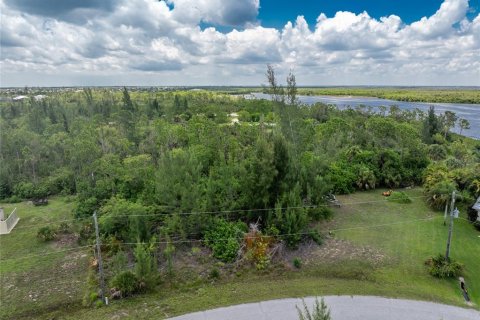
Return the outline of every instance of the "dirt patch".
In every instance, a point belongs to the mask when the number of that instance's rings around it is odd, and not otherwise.
[[[306,259],[307,263],[332,262],[339,262],[345,260],[360,260],[372,263],[374,265],[379,265],[387,258],[385,254],[378,250],[369,246],[361,246],[355,245],[348,241],[334,238],[328,238],[321,247],[319,247],[311,251],[309,255]]]
[[[212,252],[210,249],[203,246],[196,246],[192,247],[188,246],[181,246],[177,247],[173,256],[173,269],[175,273],[179,273],[187,279],[193,280],[193,278],[207,278],[213,268],[217,268],[220,271],[225,264],[212,257]],[[167,262],[163,256],[159,262],[161,273],[167,273],[168,271]]]
[[[78,241],[78,235],[73,233],[69,233],[65,234],[59,234],[53,243],[54,248],[59,248],[72,247],[76,245]]]

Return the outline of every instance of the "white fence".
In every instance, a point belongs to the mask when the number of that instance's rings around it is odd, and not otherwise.
[[[0,235],[3,234],[7,234],[11,232],[11,231],[15,226],[19,220],[19,219],[16,213],[16,207],[10,214],[6,220],[4,220],[0,221]]]

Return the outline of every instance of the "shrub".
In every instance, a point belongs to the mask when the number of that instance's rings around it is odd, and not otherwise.
[[[316,243],[319,245],[322,245],[323,243],[323,237],[317,230],[313,229],[308,232],[307,236],[311,239]]]
[[[11,192],[9,184],[5,181],[3,180],[7,177],[0,177],[0,185],[0,199],[6,199],[10,197],[11,196]]]
[[[480,231],[480,221],[475,221],[473,224],[475,228],[479,231]]]
[[[113,256],[110,262],[110,266],[114,274],[119,274],[123,271],[124,271],[127,266],[128,262],[128,260],[127,256],[124,252],[120,250],[114,255]]]
[[[408,195],[404,192],[400,191],[395,191],[386,199],[389,201],[403,204],[407,204],[412,202],[412,201]]]
[[[14,195],[15,195],[23,199],[29,199],[35,197],[35,187],[33,183],[27,182],[20,182],[14,186],[13,191]]]
[[[323,219],[328,219],[333,215],[333,211],[329,208],[325,206],[320,206],[316,208],[309,209],[308,212],[310,218],[315,221],[319,221]]]
[[[296,307],[299,316],[299,320],[331,320],[330,311],[325,302],[323,297],[319,303],[318,298],[316,298],[313,310],[311,313],[303,299],[302,298],[303,306],[303,312],[297,305]]]
[[[154,247],[144,244],[138,244],[134,251],[134,255],[136,263],[135,266],[135,274],[138,280],[138,291],[145,291],[154,287],[157,283],[158,273],[156,260],[153,255]]]
[[[283,236],[282,237],[290,248],[296,248],[302,239],[302,234],[305,230],[308,224],[308,216],[307,209],[300,207],[302,206],[301,193],[299,184],[297,184],[293,189],[282,196],[282,201],[277,201],[275,211],[269,214],[269,216],[267,220],[268,224],[273,224],[280,232]]]
[[[447,156],[447,152],[446,148],[442,145],[437,144],[433,144],[428,147],[428,154],[431,159],[436,161],[445,159]]]
[[[97,198],[93,197],[92,197],[84,199],[80,199],[74,211],[75,218],[80,218],[91,217],[96,209],[98,209],[99,205]]]
[[[468,207],[467,210],[468,219],[472,222],[474,222],[476,221],[478,216],[478,212],[474,209],[472,207]]]
[[[214,257],[215,257],[225,262],[233,262],[237,257],[240,247],[240,239],[246,228],[245,224],[241,222],[228,222],[222,219],[217,219],[214,223],[212,228],[206,232],[204,237],[206,245],[212,249]]]
[[[463,265],[457,262],[450,258],[447,260],[444,255],[440,254],[438,256],[434,257],[428,259],[425,263],[429,268],[429,273],[433,276],[440,278],[448,278],[457,277],[461,273],[463,269]]]
[[[44,183],[48,190],[50,194],[56,194],[60,193],[66,195],[75,193],[75,180],[73,172],[66,168],[61,168],[52,173]]]
[[[53,240],[56,238],[56,233],[54,229],[48,226],[46,226],[41,228],[40,228],[37,233],[37,238],[40,240],[45,242]]]
[[[142,242],[148,241],[150,230],[150,224],[148,220],[144,215],[148,213],[149,208],[137,203],[132,202],[124,199],[113,197],[104,205],[102,207],[100,211],[101,215],[99,219],[99,223],[102,233],[109,235],[115,235],[115,237],[121,240],[129,240],[133,242],[138,240]],[[130,217],[127,215],[133,215]]]
[[[302,261],[299,257],[295,257],[297,258],[294,258],[293,262],[293,266],[298,269],[300,269],[302,265]]]
[[[68,234],[72,232],[71,226],[66,222],[62,222],[59,226],[58,228],[58,232],[62,234]]]
[[[97,292],[94,291],[90,292],[91,291],[87,292],[83,298],[83,302],[82,302],[84,306],[90,306],[94,305],[97,300],[100,299],[100,298]]]
[[[111,256],[122,250],[122,241],[118,239],[113,235],[112,235],[105,237],[104,235],[102,238],[102,250],[104,250],[107,255]]]
[[[92,222],[84,222],[81,227],[79,233],[78,243],[83,244],[85,243],[94,236],[94,227]]]
[[[254,224],[250,224],[250,230],[244,236],[245,256],[247,260],[253,262],[257,270],[263,270],[267,268],[270,264],[270,260],[271,256],[270,251],[271,244],[274,242],[274,237],[262,235],[258,228],[258,225]]]
[[[2,202],[9,203],[18,203],[22,201],[22,199],[16,195],[12,195],[11,197],[3,199]]]
[[[129,296],[137,292],[139,288],[137,276],[132,272],[130,271],[123,271],[115,276],[112,280],[111,282],[111,286],[116,288],[117,289],[121,292],[123,297]]]
[[[168,241],[164,250],[163,253],[165,257],[167,264],[167,271],[170,276],[173,275],[173,255],[175,251],[175,247],[169,238]]]
[[[209,278],[214,279],[219,279],[220,277],[220,273],[218,269],[217,268],[213,268],[210,272],[209,274]]]

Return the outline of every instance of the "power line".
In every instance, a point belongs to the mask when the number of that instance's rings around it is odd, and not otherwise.
[[[38,224],[34,224],[23,226],[17,226],[14,228],[15,230],[19,229],[23,229],[36,228],[40,226],[50,225],[53,224],[72,221],[87,220],[82,218],[83,219],[74,219],[56,220],[52,221],[44,222]]]
[[[300,209],[310,208],[331,207],[331,204],[318,204],[320,205],[296,206],[292,207],[270,208],[242,209],[229,210],[209,211],[178,212],[163,213],[157,214],[124,214],[111,216],[107,217],[111,219],[119,217],[159,217],[171,215],[189,215],[212,214],[230,213],[253,212],[272,211],[277,210]],[[19,226],[14,229],[22,229],[37,228],[40,226],[49,225],[57,223],[73,221],[83,221],[91,219],[89,218],[79,218],[75,219],[56,220],[39,224],[35,224],[24,226]],[[353,202],[349,202],[341,203],[341,206],[347,206],[363,204],[369,204],[374,203],[387,202],[387,199],[380,200],[365,201]],[[416,199],[428,197],[429,196],[419,196],[415,197],[410,197],[410,199]]]
[[[324,231],[339,231],[361,229],[365,229],[382,227],[416,222],[433,220],[440,217],[438,216],[428,218],[409,220],[405,221],[382,224],[376,225],[362,226],[347,228],[328,229]],[[197,243],[208,242],[204,239],[185,239],[183,240],[157,241],[155,242],[131,242],[119,243],[119,245],[129,245],[146,244],[150,243],[155,244],[182,243]],[[90,247],[94,247],[94,245],[88,245],[84,246],[46,253],[25,256],[3,260],[0,260],[0,262],[5,262],[23,259],[37,256],[41,256],[82,249]],[[281,234],[273,236],[265,235],[253,237],[253,238],[266,237],[278,237],[300,235],[307,235],[311,232],[302,232],[300,233],[295,233]],[[229,241],[236,238],[225,238],[223,239],[216,239],[209,242],[224,242]],[[102,244],[107,246],[111,244]]]
[[[85,245],[87,246],[83,246],[61,250],[49,252],[40,253],[38,254],[34,254],[23,256],[16,258],[5,259],[1,259],[0,262],[6,262],[24,259],[33,257],[42,256],[48,255],[61,253],[66,252],[73,251],[90,247],[92,247],[95,245]]]
[[[365,226],[346,228],[332,229],[328,231],[342,231],[346,230],[363,229],[373,228],[387,226],[403,224],[408,223],[423,221],[429,221],[440,217],[429,217],[431,218],[418,219],[406,221],[392,223],[376,225],[369,226]]]

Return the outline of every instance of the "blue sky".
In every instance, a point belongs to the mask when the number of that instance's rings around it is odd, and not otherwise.
[[[260,3],[259,18],[262,22],[262,26],[277,27],[275,28],[283,27],[287,21],[295,20],[298,15],[303,15],[309,24],[314,24],[318,15],[322,12],[329,16],[333,16],[338,11],[350,11],[358,14],[367,11],[369,15],[377,19],[384,16],[388,16],[392,14],[400,16],[405,23],[410,23],[418,20],[425,16],[432,16],[438,9],[443,1],[441,0],[309,0],[300,0],[296,1],[288,0],[262,0]],[[467,14],[471,17],[476,13],[478,14],[480,0],[470,0],[470,5],[471,11]]]
[[[0,46],[0,86],[142,85],[153,86],[184,85],[259,85],[265,82],[264,75],[267,64],[272,64],[282,79],[292,69],[296,73],[298,85],[429,85],[480,86],[480,0],[323,0],[313,1],[255,0],[0,0],[1,29]]]

